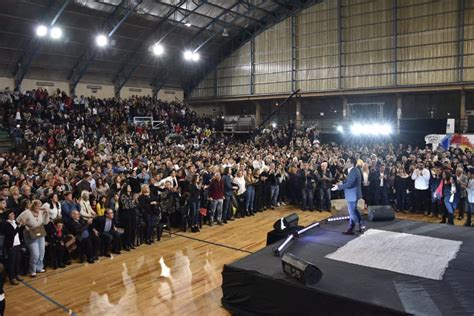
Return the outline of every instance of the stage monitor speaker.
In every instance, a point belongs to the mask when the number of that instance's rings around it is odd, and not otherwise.
[[[374,206],[369,206],[368,211],[368,217],[370,221],[391,221],[395,219],[395,214],[392,207],[389,205],[378,205]]]
[[[290,253],[285,253],[282,258],[282,267],[284,272],[291,277],[296,279],[306,285],[312,285],[318,283],[322,277],[322,271],[314,265]]]
[[[298,225],[299,218],[297,214],[293,213],[285,217],[279,219],[275,222],[273,226],[275,230],[276,231],[280,231],[289,230],[297,227]]]

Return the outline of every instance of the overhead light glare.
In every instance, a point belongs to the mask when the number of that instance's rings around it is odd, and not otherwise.
[[[38,37],[42,37],[46,36],[48,32],[48,28],[44,25],[39,25],[36,29],[36,34]]]
[[[50,35],[52,39],[56,40],[61,38],[62,36],[62,29],[58,27],[53,27],[50,32]]]
[[[164,52],[164,48],[161,44],[157,43],[153,46],[153,53],[155,56],[159,56],[163,54]]]
[[[104,47],[108,45],[108,38],[107,36],[103,34],[100,34],[96,36],[96,43],[98,47]]]

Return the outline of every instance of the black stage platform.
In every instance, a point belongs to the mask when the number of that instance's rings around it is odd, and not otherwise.
[[[340,233],[347,227],[347,222],[321,223],[320,227],[308,231],[299,240],[293,241],[287,251],[316,265],[323,273],[322,281],[309,288],[283,274],[280,258],[273,255],[273,250],[281,241],[224,267],[222,288],[223,292],[222,305],[235,315],[401,315],[405,314],[428,315],[474,315],[474,229],[470,227],[451,226],[443,224],[432,224],[412,221],[396,220],[391,222],[367,222],[369,228],[461,241],[463,242],[457,257],[450,262],[442,280],[434,280],[351,264],[324,258],[327,254],[332,253],[357,236],[347,236]]]

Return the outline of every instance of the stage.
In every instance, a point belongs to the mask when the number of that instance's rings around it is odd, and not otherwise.
[[[307,287],[283,273],[280,258],[273,255],[274,249],[281,241],[223,267],[223,292],[222,305],[234,315],[307,315],[311,314],[334,315],[346,314],[371,315],[401,315],[405,314],[428,315],[474,315],[474,232],[473,228],[402,220],[397,220],[389,222],[367,222],[367,227],[376,230],[439,238],[448,241],[458,241],[463,243],[445,270],[441,280],[432,279],[353,264],[326,258],[326,256],[334,253],[358,236],[347,236],[340,233],[347,227],[347,221],[327,223],[322,222],[320,226],[310,230],[297,240],[292,242],[286,251],[314,264],[324,273],[320,283]]]

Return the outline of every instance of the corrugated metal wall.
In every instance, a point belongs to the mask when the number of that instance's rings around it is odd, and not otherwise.
[[[343,89],[371,88],[393,86],[412,86],[474,81],[474,0],[327,0],[302,12],[294,19],[288,19],[261,34],[255,38],[254,73],[252,77],[252,52],[250,42],[218,66],[217,74],[211,73],[193,92],[192,97],[212,97],[216,92],[219,97],[240,95],[289,93],[293,87],[306,91],[325,91]]]
[[[303,91],[337,89],[338,85],[339,57],[338,32],[337,7],[337,1],[326,1],[321,4],[304,11],[297,17],[296,44],[296,73],[297,87]]]
[[[462,46],[464,56],[462,64],[464,68],[463,77],[462,79],[466,81],[474,81],[474,0],[465,0],[464,21],[464,42]]]
[[[255,94],[262,94],[279,93],[291,91],[291,30],[290,19],[287,19],[256,37],[255,42]]]
[[[341,88],[362,88],[394,85],[392,73],[393,63],[392,36],[393,32],[392,13],[392,1],[343,0],[341,6],[342,66],[342,79]]]

